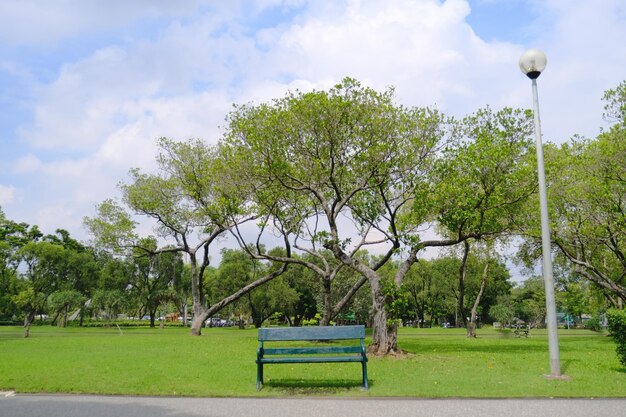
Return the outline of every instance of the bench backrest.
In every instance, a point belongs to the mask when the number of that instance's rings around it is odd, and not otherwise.
[[[321,326],[299,327],[269,328],[260,328],[258,334],[258,340],[262,342],[265,341],[287,341],[310,340],[333,340],[356,339],[365,339],[365,327],[362,325],[356,325],[354,326]]]

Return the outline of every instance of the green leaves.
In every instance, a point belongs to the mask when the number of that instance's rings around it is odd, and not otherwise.
[[[623,127],[626,126],[626,81],[622,81],[615,89],[608,90],[604,93],[603,100],[606,103],[604,108],[605,112],[603,115],[606,121],[616,122]]]
[[[227,166],[238,166],[240,173],[233,176],[239,181],[239,188],[248,190],[253,203],[252,209],[260,214],[272,216],[291,233],[308,240],[316,240],[320,229],[332,234],[347,233],[337,229],[337,219],[341,216],[351,217],[360,233],[374,227],[397,242],[425,220],[428,204],[423,198],[431,191],[426,177],[431,171],[433,161],[447,134],[445,119],[437,110],[425,108],[405,108],[393,102],[393,88],[380,93],[364,86],[354,79],[348,78],[327,91],[293,92],[268,104],[237,106],[229,116],[226,134],[220,146]],[[411,201],[417,201],[415,209],[410,211]],[[332,241],[345,241],[339,236],[333,236]],[[307,228],[307,222],[318,227]]]
[[[575,265],[575,271],[605,290],[626,301],[626,164],[626,131],[624,122],[618,121],[611,129],[600,134],[595,140],[575,138],[569,143],[558,148],[550,147],[546,149],[548,173],[550,181],[549,198],[551,205],[554,240],[562,255]],[[606,92],[607,110],[615,117],[624,117],[620,109],[626,99],[625,86],[623,82],[616,90]]]
[[[455,146],[450,146],[443,150],[442,156],[436,163],[432,198],[434,207],[437,211],[437,220],[447,233],[456,236],[475,234],[495,234],[512,231],[515,219],[519,213],[523,203],[535,192],[536,182],[529,153],[531,142],[531,115],[527,112],[505,108],[495,113],[489,108],[485,108],[457,123],[455,131],[457,135]]]
[[[394,279],[386,278],[381,280],[381,289],[385,299],[385,306],[388,316],[388,320],[393,320],[393,321],[401,319],[408,309],[409,303],[409,293],[404,286],[397,286],[393,280]]]
[[[616,350],[620,361],[623,366],[626,366],[626,310],[619,310],[613,309],[607,311],[608,324],[611,335],[616,344]]]
[[[94,218],[84,217],[83,222],[88,231],[94,238],[96,243],[115,252],[121,253],[134,245],[138,238],[134,231],[136,223],[126,211],[117,203],[113,200],[109,199],[101,203],[96,208],[97,214]]]

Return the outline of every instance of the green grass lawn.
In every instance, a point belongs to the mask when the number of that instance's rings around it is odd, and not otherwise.
[[[256,330],[222,329],[204,329],[202,337],[190,337],[186,328],[151,329],[143,328],[116,329],[32,327],[30,339],[24,339],[22,329],[17,327],[0,327],[0,391],[64,393],[189,396],[264,396],[309,395],[443,397],[626,397],[626,368],[619,365],[613,341],[604,335],[586,331],[562,330],[559,335],[562,371],[572,378],[568,381],[554,381],[543,377],[549,370],[547,337],[544,331],[533,331],[531,337],[518,339],[490,329],[479,330],[477,339],[465,339],[464,329],[400,329],[399,344],[408,354],[403,358],[370,358],[368,365],[370,391],[360,390],[360,364],[323,364],[269,365],[265,368],[265,387],[256,393]]]

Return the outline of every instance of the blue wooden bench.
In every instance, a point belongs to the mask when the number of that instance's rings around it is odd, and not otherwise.
[[[362,385],[364,389],[368,389],[366,348],[364,343],[365,333],[364,325],[357,326],[327,326],[305,327],[273,328],[260,328],[258,333],[259,347],[257,351],[257,390],[260,390],[263,383],[263,365],[268,364],[318,363],[333,362],[360,362],[362,370]],[[274,347],[275,343],[271,343],[271,347],[266,347],[264,343],[271,342],[316,341],[336,341],[339,340],[358,340],[360,343],[347,346],[343,345],[331,346],[327,345],[321,346]]]

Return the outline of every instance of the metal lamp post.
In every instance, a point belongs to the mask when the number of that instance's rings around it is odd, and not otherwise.
[[[532,87],[534,111],[534,117],[538,172],[542,241],[543,267],[543,274],[545,290],[547,318],[547,325],[549,341],[549,352],[551,373],[549,377],[561,378],[560,359],[557,328],[555,295],[551,254],[551,245],[544,163],[537,88],[537,79],[546,67],[547,61],[545,54],[537,49],[530,49],[523,54],[519,61],[519,66],[522,72],[532,80]]]

